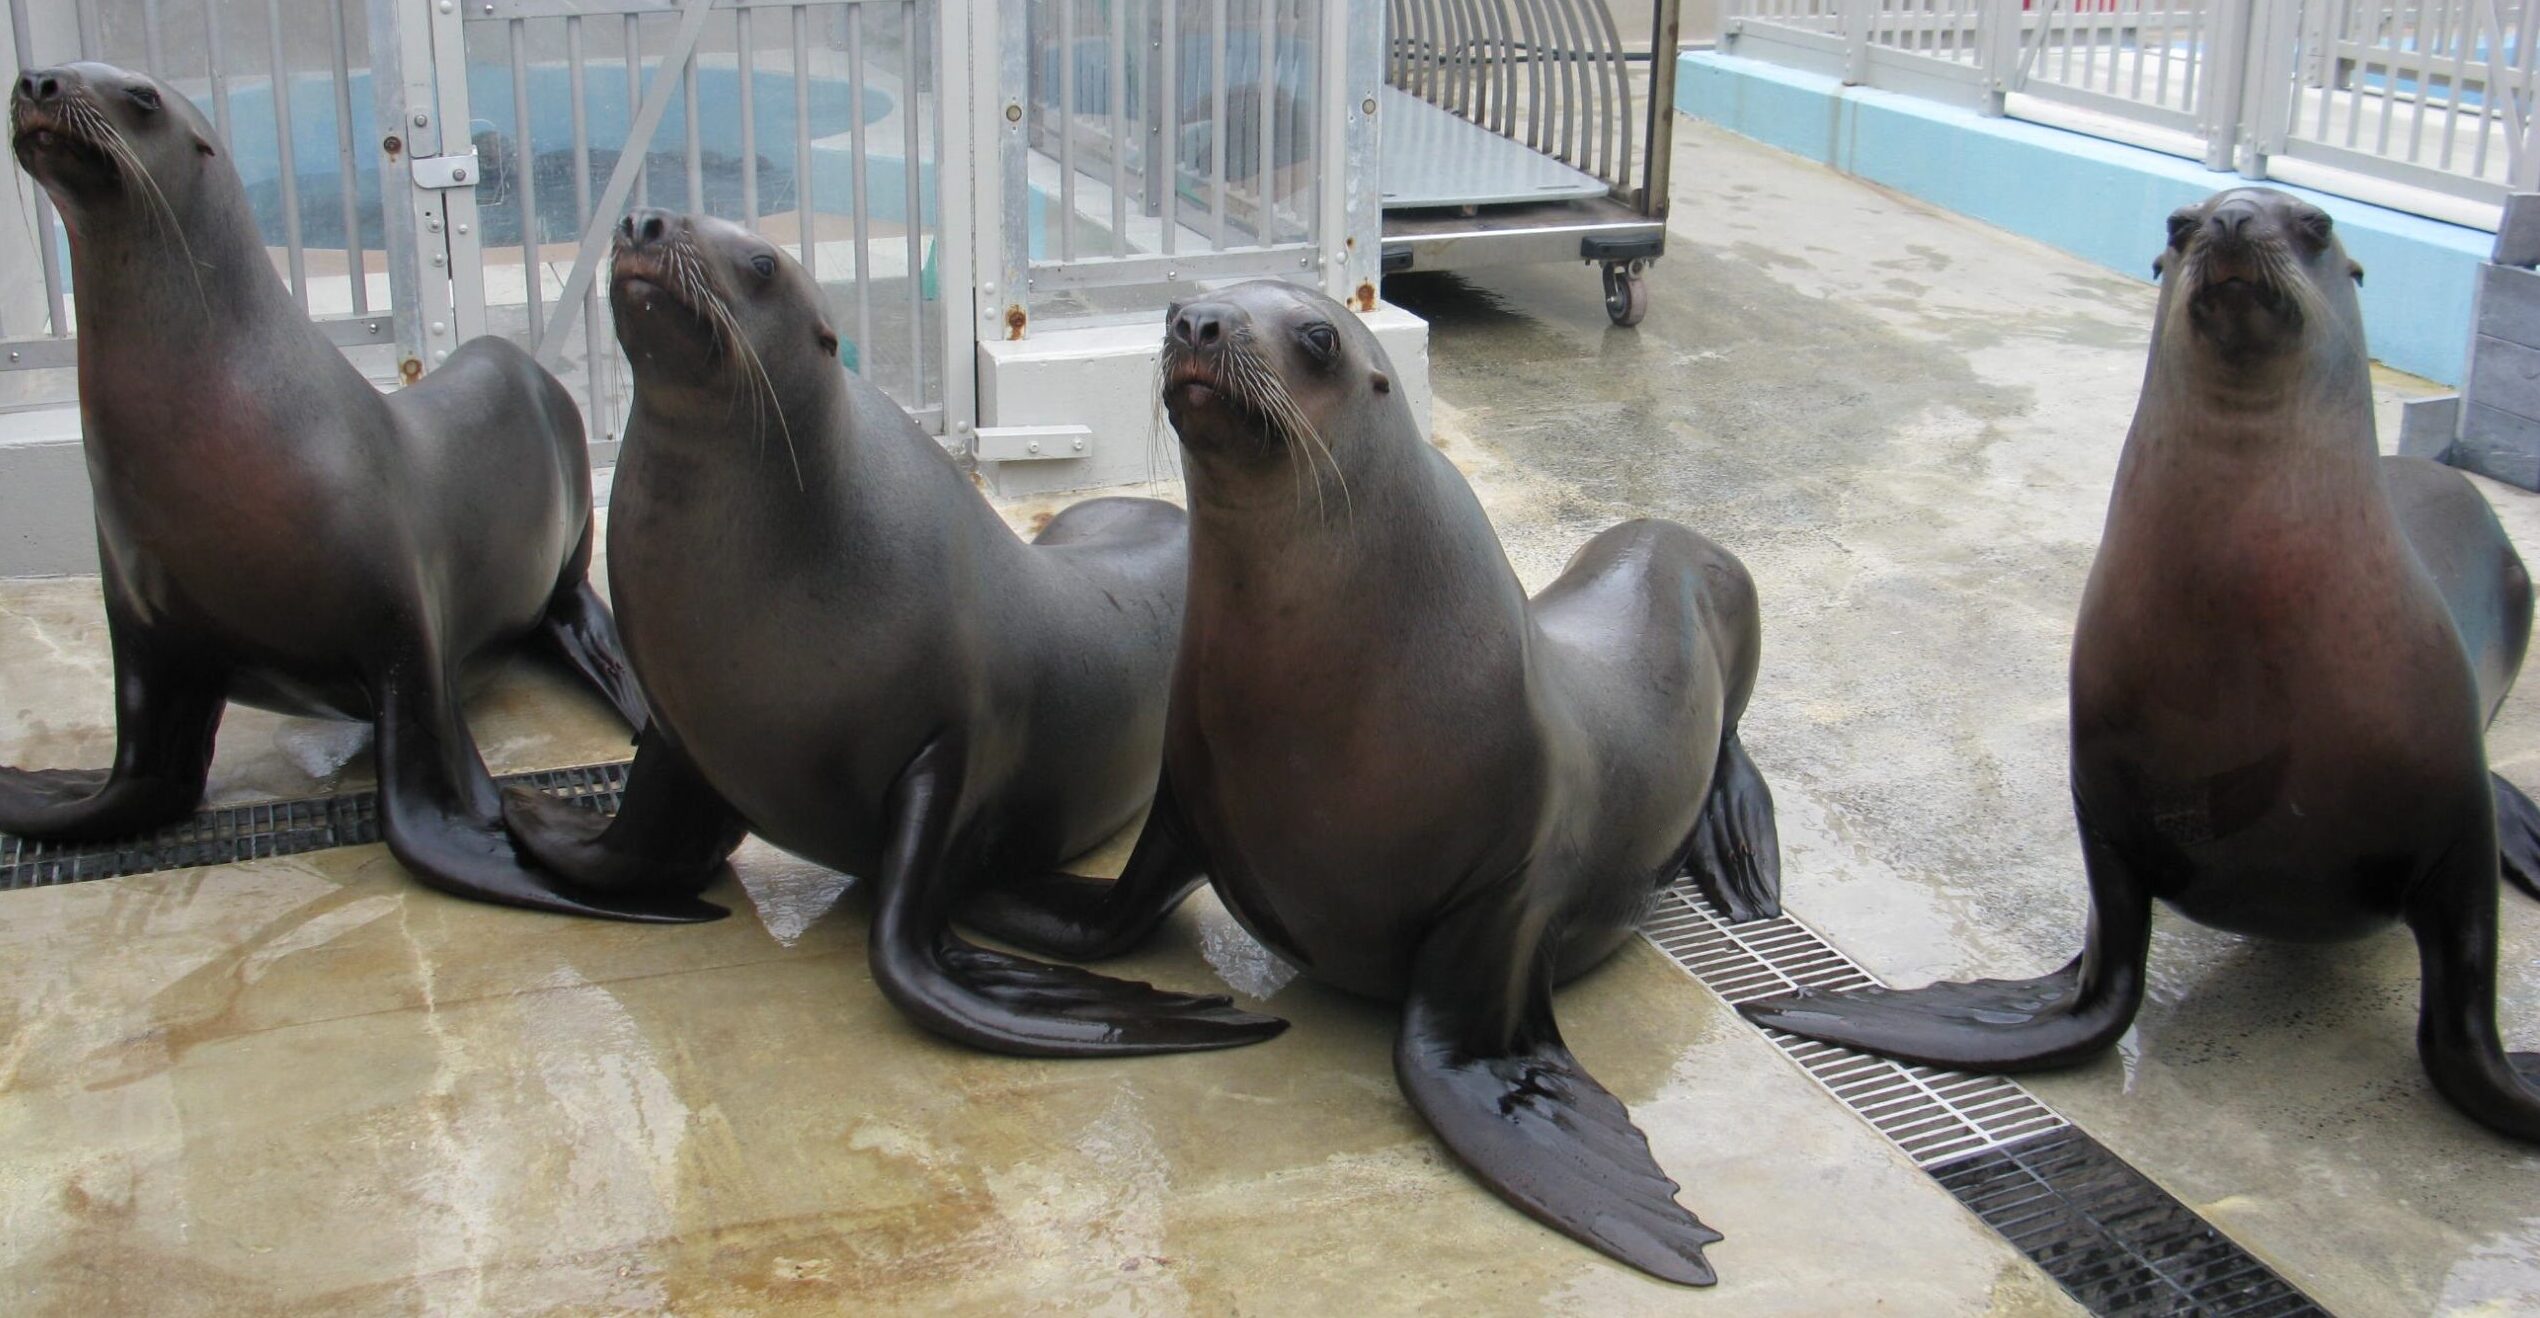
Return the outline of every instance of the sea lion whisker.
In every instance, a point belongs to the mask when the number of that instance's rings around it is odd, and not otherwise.
[[[153,230],[164,240],[172,237],[180,250],[197,294],[198,306],[208,321],[211,315],[198,263],[173,208],[153,175],[131,147],[129,141],[90,101],[84,97],[67,102],[70,117],[80,125],[84,135],[99,147],[118,174],[138,183],[144,191]]]

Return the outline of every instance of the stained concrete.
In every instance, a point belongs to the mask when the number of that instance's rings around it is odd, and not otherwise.
[[[1673,966],[1639,945],[1559,998],[1570,1042],[1635,1111],[1690,1203],[1722,1231],[1720,1288],[1696,1295],[1648,1282],[1530,1224],[1456,1171],[1394,1092],[1387,1011],[1284,979],[1204,895],[1120,971],[1180,988],[1224,984],[1296,1026],[1266,1046],[1203,1056],[1102,1064],[986,1058],[934,1042],[884,1006],[863,968],[863,915],[843,878],[750,843],[719,895],[739,912],[718,926],[670,930],[572,922],[463,904],[421,890],[377,847],[0,896],[0,1258],[0,1303],[17,1312],[858,1311],[2068,1313],[2062,1294]],[[1627,515],[1680,517],[1738,550],[1760,580],[1768,640],[1746,741],[1777,790],[1791,908],[1890,980],[2043,971],[2076,945],[2083,903],[2063,777],[2063,669],[2072,619],[2140,369],[2150,301],[2142,286],[1741,141],[1680,124],[1676,235],[1637,333],[1607,326],[1592,271],[1561,267],[1390,282],[1388,296],[1431,318],[1439,442],[1472,475],[1525,578],[1542,583],[1587,534]],[[2404,938],[2288,953],[2163,923],[2154,1000],[2123,1056],[2037,1082],[2049,1099],[2342,1313],[2513,1312],[2540,1307],[2540,1157],[2471,1128],[2432,1096],[2410,1054],[2411,967]],[[0,583],[0,763],[102,763],[111,724],[93,582]],[[471,712],[498,771],[616,757],[625,738],[595,701],[531,666],[500,677]],[[361,783],[368,758],[322,728],[239,711],[224,731],[214,785],[226,800]],[[2540,910],[2509,908],[2507,1028],[2522,1047],[2540,1043]],[[2540,784],[2540,706],[2510,701],[2493,746],[2507,774]],[[2540,556],[2540,500],[2486,487],[2528,554]],[[1051,502],[1007,506],[1027,529]]]

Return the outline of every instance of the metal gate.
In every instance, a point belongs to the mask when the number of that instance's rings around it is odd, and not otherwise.
[[[934,0],[371,0],[373,23],[397,30],[394,56],[382,50],[379,113],[398,133],[383,145],[399,185],[387,215],[392,262],[407,262],[420,314],[399,326],[409,370],[422,368],[475,334],[500,333],[522,342],[574,389],[604,459],[622,429],[630,387],[604,305],[609,233],[630,205],[658,205],[743,222],[796,255],[826,292],[841,330],[841,356],[939,435],[969,410],[968,316],[943,314],[948,295],[966,309],[971,255],[948,236],[945,160],[957,160],[962,98],[947,95],[937,33],[966,31],[959,4],[942,13]]]

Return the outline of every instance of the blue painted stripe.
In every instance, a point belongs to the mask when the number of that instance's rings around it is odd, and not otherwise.
[[[2205,169],[2201,163],[2046,126],[1999,118],[1717,52],[1690,52],[1680,58],[1676,98],[1680,112],[2053,246],[2106,267],[2148,280],[2171,211],[2241,182],[2237,175]],[[2368,269],[2362,296],[2367,335],[2377,359],[2400,370],[2455,386],[2462,379],[2471,335],[2474,287],[2495,239],[2489,233],[2304,189],[2284,187],[2330,212],[2350,253]]]

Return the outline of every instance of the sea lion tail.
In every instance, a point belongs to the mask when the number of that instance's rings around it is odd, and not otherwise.
[[[2540,899],[2540,809],[2529,796],[2503,777],[2491,772],[2495,809],[2495,818],[2501,873],[2508,883],[2535,899]]]

